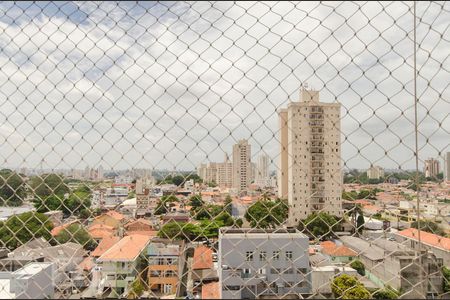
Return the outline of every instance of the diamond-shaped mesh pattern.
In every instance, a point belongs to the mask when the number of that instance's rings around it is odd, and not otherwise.
[[[266,299],[341,298],[345,299],[448,298],[450,290],[450,145],[450,4],[446,2],[19,2],[4,2],[0,4],[0,262],[0,298],[227,298]]]

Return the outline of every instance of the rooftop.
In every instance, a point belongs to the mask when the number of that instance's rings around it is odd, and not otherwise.
[[[291,237],[294,235],[298,238],[307,238],[307,236],[299,231],[295,228],[290,228],[268,229],[245,228],[223,227],[219,229],[219,238],[225,236],[228,238],[262,238],[266,236],[287,237]]]
[[[450,251],[450,238],[443,237],[432,233],[426,232],[421,230],[420,233],[420,238],[422,243],[445,250],[446,251]],[[397,234],[411,239],[418,240],[419,231],[417,229],[413,228],[409,228],[404,230],[397,233]]]
[[[220,299],[219,282],[212,282],[210,283],[205,284],[202,286],[201,299]]]
[[[125,236],[118,242],[99,257],[98,261],[134,261],[137,257],[144,249],[150,241],[150,237],[145,235],[133,234],[134,235]]]
[[[115,236],[105,236],[107,237],[103,238],[95,249],[91,254],[91,256],[95,257],[99,257],[118,242],[119,242],[120,238],[121,237]]]
[[[213,264],[212,257],[213,252],[212,249],[206,246],[203,245],[198,247],[194,250],[193,264],[192,262],[192,269],[196,270],[197,269],[208,269],[213,268]]]

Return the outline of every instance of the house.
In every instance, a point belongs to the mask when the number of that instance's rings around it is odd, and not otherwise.
[[[357,253],[351,249],[345,246],[341,245],[342,246],[337,246],[334,242],[330,241],[325,241],[320,243],[321,248],[322,250],[321,252],[325,255],[329,256],[331,260],[331,263],[348,263],[355,259],[357,257]]]
[[[52,262],[55,266],[55,272],[54,276],[55,284],[58,284],[70,279],[70,273],[77,270],[78,265],[81,263],[86,255],[86,251],[84,250],[82,245],[76,243],[68,242],[67,243],[54,246],[46,246],[47,243],[33,241],[28,244],[30,245],[23,245],[7,255],[10,259],[21,260],[25,257],[35,261]]]
[[[74,220],[72,220],[64,224],[62,224],[53,228],[51,231],[51,235],[54,237],[55,237],[61,232],[65,229],[69,227],[70,225],[75,224],[81,224],[80,220],[76,219]]]
[[[124,225],[125,231],[126,231],[125,235],[136,234],[142,234],[152,236],[156,236],[157,232],[154,227],[152,222],[148,220],[140,218],[140,219],[135,220],[128,223]]]
[[[92,223],[94,225],[98,224],[99,225],[104,225],[112,227],[117,230],[121,225],[123,225],[125,221],[125,216],[120,213],[113,210],[111,210],[99,216],[95,217]]]
[[[359,258],[365,267],[366,276],[378,285],[387,284],[398,290],[402,290],[405,298],[419,298],[432,297],[442,293],[442,281],[443,279],[441,270],[443,265],[442,259],[438,259],[432,252],[423,251],[421,255],[417,255],[417,252],[397,242],[391,241],[384,239],[377,239],[372,241],[368,241],[352,236],[344,236],[340,238],[343,244],[358,253]]]
[[[148,265],[148,283],[151,291],[157,296],[175,294],[179,283],[179,277],[181,277],[182,271],[182,263],[183,259],[179,259],[183,256],[184,243],[165,239],[153,239],[151,243],[149,244],[147,249]]]
[[[218,275],[217,270],[214,266],[213,259],[213,250],[209,247],[202,245],[194,249],[194,254],[192,262],[192,278],[194,281],[194,286],[197,287],[205,283],[218,280]]]
[[[135,234],[124,237],[101,255],[97,260],[97,262],[101,268],[102,281],[104,281],[103,288],[110,288],[112,292],[111,296],[118,297],[128,292],[130,286],[135,279],[138,272],[141,272],[141,254],[145,252],[147,246],[150,241],[150,236]]]
[[[331,283],[334,278],[343,274],[354,276],[358,275],[356,270],[352,268],[345,266],[334,266],[330,265],[328,266],[318,266],[312,267],[312,272],[311,276],[312,282],[312,292],[313,298],[333,298],[331,287]]]
[[[433,252],[437,256],[435,257],[441,258],[446,266],[450,266],[450,238],[443,237],[432,233],[426,232],[421,230],[420,233],[421,247]],[[407,246],[412,249],[418,249],[419,245],[418,241],[419,235],[419,231],[414,228],[410,228],[391,234],[397,241]]]
[[[221,299],[220,296],[220,286],[219,282],[211,282],[203,285],[201,293],[201,299]]]
[[[106,225],[100,224],[94,224],[88,227],[88,231],[91,237],[98,243],[103,239],[109,237],[116,235],[118,231],[114,227]]]
[[[104,253],[112,247],[117,243],[119,242],[121,238],[117,236],[105,236],[99,243],[97,246],[90,254],[91,257],[95,257],[97,258],[104,254]]]
[[[49,299],[54,298],[55,283],[53,279],[55,270],[53,264],[48,262],[33,262],[13,272],[0,272],[0,299]]]
[[[168,213],[162,216],[162,223],[164,224],[168,223],[172,221],[181,222],[189,222],[190,218],[190,217],[189,213],[179,212],[171,212],[173,213]]]

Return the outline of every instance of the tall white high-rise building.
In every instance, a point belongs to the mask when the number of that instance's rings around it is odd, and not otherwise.
[[[237,144],[233,145],[233,157],[232,155],[233,162],[232,187],[236,189],[239,192],[245,192],[250,184],[251,182],[252,171],[251,158],[251,147],[247,140],[240,140]]]
[[[371,166],[367,171],[367,175],[368,179],[379,179],[383,177],[384,177],[384,169],[379,166]]]
[[[319,101],[319,92],[302,89],[301,102],[292,102],[288,104],[287,116],[282,115],[283,111],[280,112],[280,119],[285,117],[287,126],[281,128],[283,137],[283,130],[287,131],[287,141],[281,142],[281,173],[288,176],[281,176],[281,190],[287,178],[289,213],[289,225],[295,226],[313,212],[325,212],[338,216],[342,216],[342,201],[341,197],[342,187],[340,127],[340,103],[324,103]],[[287,171],[285,167],[283,161],[287,161]],[[283,125],[284,120],[280,120],[280,124]],[[287,152],[283,149],[287,144]]]
[[[102,180],[104,176],[104,170],[102,165],[100,165],[97,170],[97,179]]]
[[[270,177],[269,176],[269,163],[270,159],[267,155],[263,154],[261,154],[257,159],[256,167],[255,182],[258,186],[263,187],[269,186]]]
[[[278,197],[282,199],[287,199],[288,193],[288,124],[287,120],[288,110],[286,109],[280,109],[278,112],[279,118],[280,132],[280,136],[279,140],[280,144],[280,152],[277,179],[278,193]]]
[[[439,173],[440,166],[439,165],[439,161],[433,158],[429,158],[428,160],[425,160],[424,169],[425,177],[437,177],[437,176]]]
[[[225,153],[224,163],[217,163],[217,178],[216,182],[219,187],[224,188],[228,188],[232,186],[232,162],[231,162],[227,153]]]

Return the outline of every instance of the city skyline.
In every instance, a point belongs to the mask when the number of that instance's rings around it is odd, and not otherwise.
[[[3,50],[0,54],[1,78],[9,83],[0,86],[0,106],[3,113],[0,117],[0,165],[63,168],[101,164],[107,169],[124,169],[142,165],[157,169],[172,169],[194,170],[197,165],[205,161],[220,161],[223,151],[241,139],[248,139],[256,158],[262,151],[270,156],[274,164],[278,159],[277,110],[291,101],[298,101],[299,86],[305,83],[320,91],[326,101],[342,103],[342,130],[341,134],[343,167],[354,168],[372,163],[389,168],[413,169],[415,165],[414,148],[414,100],[412,96],[412,48],[408,39],[412,27],[407,11],[411,8],[402,3],[368,3],[364,5],[366,15],[355,9],[354,3],[331,3],[325,7],[303,2],[296,10],[293,3],[201,3],[189,4],[179,2],[169,7],[162,3],[138,5],[105,3],[61,3],[25,5],[29,14],[14,13],[0,18],[0,28],[6,33],[0,37]],[[418,82],[419,159],[421,164],[426,159],[448,151],[448,104],[449,91],[445,84],[446,69],[435,71],[426,51],[419,48],[418,59],[421,75]],[[419,24],[417,33],[423,47],[432,47],[435,59],[446,51],[445,43]],[[441,8],[436,3],[426,7],[419,4],[416,9],[423,20],[432,17]],[[358,30],[339,28],[341,15],[328,13],[331,6],[339,8]],[[336,37],[347,42],[339,48],[327,30],[316,28],[317,20],[327,20]],[[269,18],[231,25],[228,18],[252,20],[259,9],[266,10]],[[202,9],[215,25],[215,29],[198,21],[196,9]],[[366,26],[365,18],[371,19],[372,26],[384,28],[380,35]],[[69,18],[57,8],[63,6],[72,12]],[[376,49],[361,49],[361,43],[377,45]],[[218,11],[226,11],[228,16],[214,15],[212,7]],[[375,17],[382,9],[391,15]],[[286,20],[273,23],[278,17],[286,14]],[[107,21],[100,11],[111,11]],[[7,10],[11,4],[2,3],[0,9]],[[446,24],[439,17],[434,24]],[[432,32],[444,30],[437,25]],[[384,41],[395,46],[395,52]],[[387,27],[396,19],[395,26]],[[139,24],[133,19],[139,15]],[[276,36],[286,36],[283,41]],[[192,43],[189,50],[185,43]],[[274,33],[267,31],[273,26]]]

